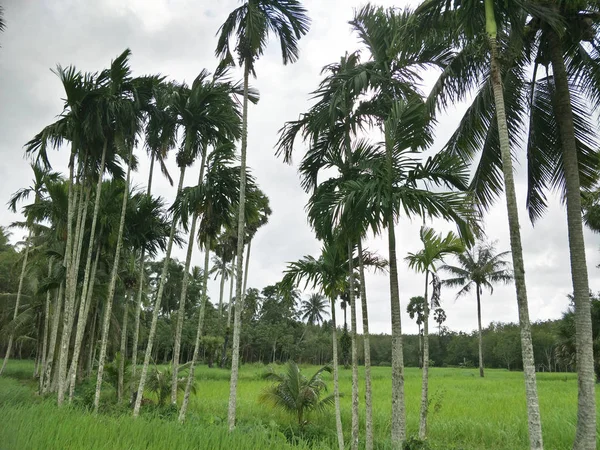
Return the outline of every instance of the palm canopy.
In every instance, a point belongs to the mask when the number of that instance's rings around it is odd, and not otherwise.
[[[422,249],[415,253],[410,252],[405,259],[411,269],[424,273],[427,271],[436,272],[436,263],[442,261],[445,256],[462,253],[465,250],[463,242],[452,232],[448,232],[446,235],[438,234],[431,228],[423,226],[420,231],[420,238],[423,245]]]
[[[319,324],[325,321],[324,316],[328,316],[327,307],[327,301],[325,297],[318,293],[314,293],[309,296],[308,300],[304,300],[302,303],[300,312],[302,320],[306,320],[310,325]]]
[[[480,243],[480,244],[456,256],[460,265],[455,266],[451,265],[443,265],[439,269],[449,273],[454,277],[443,281],[444,285],[461,288],[457,294],[457,298],[470,292],[472,287],[474,286],[481,291],[485,287],[493,293],[493,284],[498,283],[509,283],[513,279],[510,267],[510,263],[503,259],[510,253],[508,252],[495,253],[495,248],[493,244],[488,244]]]
[[[235,39],[234,50],[237,54],[240,65],[245,65],[250,72],[255,74],[254,63],[264,53],[270,32],[275,34],[279,39],[284,64],[293,63],[298,59],[299,53],[298,43],[300,38],[308,32],[310,21],[306,10],[299,0],[245,0],[242,5],[232,11],[217,33],[219,36],[216,51],[216,55],[227,64],[232,64],[234,60],[231,48],[231,41]]]
[[[498,42],[499,52],[503,55],[502,74],[509,135],[512,150],[523,146],[522,136],[527,135],[526,145],[528,168],[527,208],[532,222],[541,217],[547,208],[547,192],[554,189],[564,194],[565,182],[560,142],[552,98],[554,79],[548,71],[548,58],[545,33],[558,27],[565,38],[567,69],[569,73],[581,185],[584,190],[589,190],[597,178],[597,140],[592,130],[590,105],[596,100],[600,79],[594,66],[597,52],[593,46],[583,45],[580,27],[576,39],[563,28],[569,19],[583,20],[589,13],[576,2],[561,2],[558,9],[533,1],[522,0],[511,3],[494,2],[499,36]],[[422,27],[435,27],[445,40],[455,45],[455,52],[430,93],[428,102],[431,108],[445,109],[449,104],[466,100],[475,92],[473,99],[456,130],[446,144],[444,150],[460,156],[469,163],[479,158],[470,186],[477,204],[483,210],[488,209],[501,193],[503,188],[500,146],[491,78],[489,45],[485,35],[485,9],[480,1],[454,2],[428,0],[416,11]],[[538,77],[542,64],[546,69],[546,76]]]

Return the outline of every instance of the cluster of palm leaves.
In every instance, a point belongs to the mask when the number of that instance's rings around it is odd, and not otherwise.
[[[483,231],[479,222],[488,208],[505,191],[521,335],[531,449],[543,447],[514,177],[512,165],[525,133],[528,165],[527,205],[531,221],[538,220],[546,209],[548,190],[558,190],[566,201],[577,335],[577,365],[579,376],[578,422],[574,448],[595,448],[595,414],[591,318],[581,211],[581,193],[590,190],[597,180],[597,148],[590,106],[597,103],[599,88],[597,23],[600,5],[592,1],[562,1],[426,0],[413,12],[368,5],[357,11],[350,23],[365,50],[348,54],[323,69],[324,79],[313,93],[314,105],[297,120],[289,122],[282,128],[277,153],[290,163],[298,135],[308,147],[299,165],[302,187],[311,195],[307,208],[310,225],[324,245],[322,256],[291,263],[285,277],[296,284],[303,278],[334,301],[347,291],[351,310],[353,374],[351,448],[357,448],[359,440],[357,367],[356,361],[355,279],[360,277],[365,355],[366,446],[373,449],[369,362],[368,326],[361,243],[369,233],[388,233],[392,340],[392,443],[398,447],[406,438],[402,345],[395,226],[400,217],[440,218],[456,223],[458,235],[437,236],[431,229],[422,228],[423,251],[408,256],[409,265],[427,276],[423,307],[423,326],[427,334],[430,302],[426,295],[430,277],[435,283],[431,303],[434,307],[441,285],[434,266],[447,254],[469,248]],[[474,286],[479,296],[482,287],[510,279],[502,258],[485,245],[462,255],[461,267],[444,267],[455,275],[447,284],[464,285],[463,292]],[[431,146],[436,117],[455,102],[472,101],[456,130],[438,154],[425,159],[420,153]],[[420,438],[426,437],[427,413],[427,343],[425,339]],[[441,73],[428,96],[421,91],[421,72],[430,67]],[[344,447],[339,410],[337,420],[339,448]],[[334,355],[334,385],[336,381],[337,361]],[[380,142],[364,138],[378,134]],[[486,274],[477,273],[479,263]],[[470,178],[470,164],[476,167]]]

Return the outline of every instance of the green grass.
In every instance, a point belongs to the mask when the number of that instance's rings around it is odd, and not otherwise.
[[[259,404],[257,399],[266,382],[260,378],[266,368],[259,366],[243,366],[240,375],[238,402],[238,428],[236,433],[228,434],[225,426],[229,388],[229,370],[197,368],[197,395],[191,399],[189,419],[184,426],[173,420],[165,420],[148,411],[141,419],[134,420],[124,414],[128,413],[94,416],[75,408],[56,409],[53,400],[41,400],[33,394],[34,387],[31,381],[32,365],[28,362],[10,361],[5,377],[0,378],[0,448],[5,449],[114,449],[160,449],[164,448],[191,449],[279,449],[290,448],[284,435],[294,424],[294,418]],[[429,440],[433,447],[440,449],[528,449],[526,408],[522,373],[487,369],[485,379],[479,379],[476,369],[449,369],[432,368],[430,382],[430,399]],[[570,449],[575,432],[577,383],[576,374],[547,374],[537,374],[545,445],[549,449]],[[372,372],[376,448],[389,449],[391,398],[391,369],[377,366]],[[419,369],[405,370],[408,435],[417,433],[421,381]],[[330,448],[335,441],[335,423],[332,410],[330,414],[315,414],[309,418],[314,425],[312,448]],[[350,432],[351,371],[341,369],[342,413],[345,431]],[[361,383],[361,437],[364,433],[364,385]],[[312,374],[316,367],[303,367],[307,374]],[[297,448],[310,448],[303,441]]]

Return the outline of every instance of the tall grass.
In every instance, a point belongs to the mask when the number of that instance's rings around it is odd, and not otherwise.
[[[290,439],[295,419],[280,411],[265,408],[256,401],[266,383],[261,377],[265,367],[251,366],[243,367],[240,378],[238,404],[238,429],[230,435],[225,426],[227,411],[229,372],[223,369],[199,367],[197,371],[197,395],[191,399],[189,418],[184,425],[161,418],[147,410],[145,416],[137,420],[131,419],[126,409],[121,416],[93,415],[74,408],[57,409],[52,399],[42,400],[33,395],[34,385],[28,384],[32,374],[32,364],[11,362],[12,369],[0,381],[0,449],[161,449],[166,448],[189,449],[287,449],[330,448],[335,438],[335,426],[333,413],[314,414],[308,418],[314,426],[311,443]],[[526,405],[522,373],[488,369],[485,379],[478,378],[476,370],[432,368],[431,373],[429,442],[435,449],[491,450],[528,448]],[[571,448],[575,430],[577,399],[577,380],[575,374],[537,374],[545,444],[548,449],[566,450]],[[378,449],[389,449],[391,399],[391,370],[385,367],[375,367],[373,371],[373,393],[376,445]],[[408,435],[417,434],[420,393],[420,369],[407,369],[405,373]],[[343,369],[340,374],[341,391],[346,394],[342,399],[342,418],[345,430],[350,431],[351,413],[351,372]],[[361,431],[364,431],[364,417],[361,410]],[[364,396],[364,386],[360,385],[360,394]]]

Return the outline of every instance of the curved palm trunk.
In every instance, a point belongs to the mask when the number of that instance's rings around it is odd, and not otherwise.
[[[46,364],[44,378],[44,382],[42,390],[42,394],[46,394],[50,389],[52,380],[51,378],[55,351],[58,334],[58,330],[60,322],[61,312],[63,304],[64,282],[61,283],[56,296],[51,332],[47,359],[46,360]]]
[[[476,292],[477,304],[478,328],[478,342],[479,364],[479,369],[480,377],[484,377],[483,349],[482,344],[482,330],[481,311],[480,292],[481,292],[479,284],[476,284],[477,294]]]
[[[393,218],[388,218],[388,243],[389,249],[390,283],[391,316],[392,328],[392,435],[392,442],[393,448],[397,449],[401,448],[406,437],[405,399],[404,394],[404,371],[403,348],[401,324],[401,310],[400,306],[396,252],[395,234]]]
[[[13,323],[17,319],[23,287],[24,280],[26,272],[28,258],[30,247],[30,243],[32,232],[30,227],[27,239],[26,244],[22,267],[20,275],[14,313],[13,314]],[[14,333],[10,332],[7,348],[3,362],[2,366],[0,369],[0,376],[4,370],[10,356],[11,351],[14,338]]]
[[[429,351],[429,312],[428,289],[429,271],[426,270],[424,299],[423,310],[423,355],[422,378],[422,386],[420,412],[419,433],[419,437],[422,441],[426,438],[427,432],[428,401]]]
[[[173,243],[176,227],[176,220],[172,220],[170,234],[165,257],[163,264],[158,290],[154,304],[152,320],[151,326],[148,338],[148,343],[146,349],[145,356],[137,392],[133,414],[133,417],[138,417],[140,409],[150,360],[152,353],[154,340],[156,333],[156,329],[160,307],[166,281]],[[185,172],[185,165],[180,170],[180,176],[176,195],[179,195],[182,189]]]
[[[109,284],[105,310],[98,366],[96,389],[94,401],[94,412],[97,413],[99,408],[100,398],[106,354],[110,324],[112,307],[115,291],[121,253],[128,197],[133,153],[133,145],[129,150],[127,175],[124,188],[122,206],[114,260]]]
[[[84,295],[82,295],[82,301],[85,305],[83,312],[80,311],[80,316],[79,321],[83,324],[80,332],[79,325],[77,330],[73,355],[69,374],[70,378],[69,395],[69,401],[71,402],[73,398],[77,374],[77,369],[81,352],[83,339],[92,300],[93,290],[95,285],[97,268],[100,254],[100,247],[99,244],[93,265],[89,282],[89,286],[84,286]]]
[[[142,247],[140,258],[140,266],[138,282],[138,289],[135,314],[135,320],[132,347],[132,379],[135,378],[137,367],[137,359],[139,334],[140,318],[142,301],[144,286],[145,264],[146,249]],[[153,178],[154,162],[155,162],[154,153],[152,153],[151,156],[148,182],[147,189],[147,195],[150,196],[151,192]],[[132,390],[132,402],[134,393]]]
[[[358,380],[358,364],[357,341],[357,330],[355,301],[354,288],[353,246],[350,240],[348,242],[349,277],[349,293],[351,313],[351,349],[352,371],[352,408],[351,449],[354,450],[358,449],[359,433],[359,420],[358,413],[359,403]]]
[[[369,325],[367,301],[366,286],[362,248],[362,239],[358,239],[358,245],[359,271],[361,290],[361,306],[363,326],[364,359],[365,371],[365,431],[366,429],[365,446],[365,450],[373,450],[374,443],[373,426],[373,412],[372,397],[371,374],[370,340],[369,329]]]
[[[179,415],[179,421],[183,422],[185,419],[191,391],[194,380],[194,372],[196,363],[199,355],[200,343],[204,319],[207,294],[208,273],[209,269],[210,237],[207,237],[207,241],[205,247],[205,254],[203,280],[201,303],[199,314],[197,330],[193,355],[189,371],[183,400]]]
[[[591,305],[589,298],[589,287],[584,237],[583,232],[578,159],[569,86],[560,38],[554,32],[548,31],[555,89],[553,99],[553,105],[561,142],[565,179],[568,231],[572,282],[574,295],[576,334],[576,360],[578,376],[578,418],[573,449],[596,449],[596,420],[595,383]]]
[[[124,388],[124,379],[125,363],[127,356],[127,339],[128,317],[128,298],[126,299],[123,313],[121,335],[120,348],[121,359],[120,357],[118,372],[118,384],[117,391],[118,403],[121,403],[123,400]]]
[[[525,273],[515,188],[509,138],[500,68],[497,54],[498,50],[496,38],[497,30],[494,14],[493,0],[485,0],[486,22],[486,28],[491,48],[491,77],[495,103],[506,195],[507,212],[516,291],[518,306],[522,353],[527,403],[529,439],[531,449],[543,449],[542,431],[536,380],[534,359],[525,280]]]
[[[332,298],[331,303],[332,331],[333,364],[334,397],[336,422],[336,427],[339,450],[345,450],[344,441],[343,428],[341,418],[341,412],[340,403],[338,370],[338,354],[337,331],[337,327],[334,301]]]
[[[239,306],[243,304],[242,281],[242,270],[245,224],[245,199],[246,177],[246,163],[248,124],[248,89],[250,68],[247,61],[244,68],[244,85],[241,148],[240,169],[240,187],[239,198],[237,250],[236,298]],[[237,389],[239,362],[239,347],[241,324],[241,307],[236,307],[234,313],[234,324],[232,348],[232,363],[229,400],[228,409],[228,426],[231,431],[235,426],[237,395]]]
[[[176,329],[173,355],[172,370],[172,378],[171,401],[172,405],[177,403],[178,384],[178,370],[181,346],[181,340],[188,286],[189,274],[194,245],[194,240],[196,233],[196,228],[199,214],[194,211],[191,224],[183,276],[179,302],[179,306]],[[198,186],[202,183],[204,176],[204,172],[207,150],[205,144],[199,173]],[[208,248],[206,253],[209,253]]]

